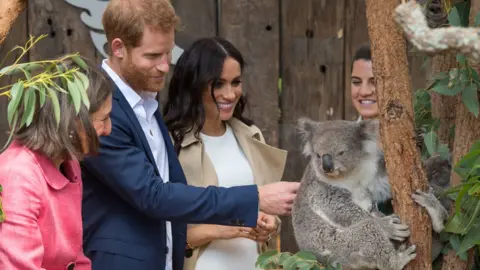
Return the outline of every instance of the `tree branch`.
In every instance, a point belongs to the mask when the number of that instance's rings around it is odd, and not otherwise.
[[[25,8],[27,4],[27,0],[1,0],[0,3],[0,44],[2,44],[6,38],[15,21],[20,14]]]
[[[396,21],[403,29],[408,40],[419,50],[432,54],[437,54],[444,53],[448,51],[453,51],[461,53],[476,60],[480,60],[480,42],[479,37],[480,33],[480,29],[471,27],[450,27],[433,29],[429,28],[423,12],[421,6],[412,0],[398,6],[395,10],[394,17]]]

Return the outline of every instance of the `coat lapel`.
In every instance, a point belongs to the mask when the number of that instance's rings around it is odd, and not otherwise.
[[[179,161],[169,134],[168,129],[165,124],[161,113],[157,110],[154,114],[161,131],[164,140],[168,158],[169,169],[170,175],[170,181],[180,183],[186,183],[186,180],[184,176],[184,172],[181,166]]]
[[[283,175],[287,157],[287,151],[270,146],[263,142],[260,131],[256,131],[252,128],[247,126],[233,117],[229,122],[233,129],[238,142],[246,157],[252,169],[254,177],[255,184],[260,185],[281,181]]]
[[[133,110],[128,102],[124,96],[118,88],[115,83],[112,82],[115,88],[113,94],[113,98],[117,100],[121,108],[122,108],[132,124],[134,128],[133,129],[138,135],[141,141],[142,145],[149,160],[154,166],[156,174],[160,175],[154,158],[151,150],[142,128]]]

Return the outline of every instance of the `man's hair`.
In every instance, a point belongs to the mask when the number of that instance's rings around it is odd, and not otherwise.
[[[79,160],[83,159],[84,155],[79,134],[79,131],[83,128],[87,140],[89,153],[96,153],[99,145],[99,139],[93,126],[91,119],[91,115],[97,112],[107,100],[112,93],[112,86],[106,75],[92,64],[87,61],[89,68],[88,72],[81,70],[89,78],[89,86],[87,90],[87,94],[90,104],[89,110],[82,104],[77,115],[69,94],[54,90],[57,94],[60,108],[60,122],[58,127],[54,115],[54,105],[50,97],[46,97],[44,105],[40,108],[37,103],[32,123],[28,127],[25,125],[14,132],[14,139],[29,149],[39,153],[52,160],[59,158],[75,158]],[[70,61],[65,61],[66,67],[70,68],[79,67]],[[18,116],[21,120],[23,116],[23,105],[21,105],[18,111]],[[34,91],[37,100],[39,100],[39,91]],[[62,80],[56,80],[57,84],[62,85]]]
[[[120,38],[127,47],[134,47],[138,46],[143,36],[145,27],[149,27],[153,29],[168,32],[176,28],[180,21],[179,17],[176,14],[174,9],[169,0],[110,0],[102,17],[102,22],[107,38],[109,46],[114,38]],[[109,48],[109,54],[111,53]]]
[[[364,60],[371,61],[371,53],[370,44],[368,43],[360,46],[356,51],[352,63],[358,60]]]

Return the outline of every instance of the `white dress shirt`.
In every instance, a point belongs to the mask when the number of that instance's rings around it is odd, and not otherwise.
[[[143,130],[153,156],[160,175],[165,183],[169,181],[169,174],[168,157],[166,149],[165,142],[157,121],[154,116],[155,111],[158,109],[158,102],[155,98],[158,93],[139,91],[135,91],[120,78],[108,65],[105,58],[102,63],[102,67],[111,78],[125,97],[127,101],[132,108]],[[167,244],[168,252],[166,258],[166,265],[165,270],[172,270],[172,243],[171,222],[166,221],[167,237]]]

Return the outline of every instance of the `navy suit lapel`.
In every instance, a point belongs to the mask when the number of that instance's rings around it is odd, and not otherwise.
[[[114,82],[113,84],[115,88],[113,92],[113,98],[117,100],[119,105],[123,109],[133,126],[133,130],[137,133],[141,141],[142,145],[149,160],[154,166],[156,174],[160,175],[154,158],[146,137],[142,128],[133,110],[128,102],[124,96],[118,88]]]

